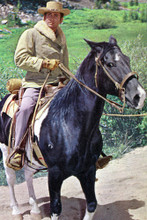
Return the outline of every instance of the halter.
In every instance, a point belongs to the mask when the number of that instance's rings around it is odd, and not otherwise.
[[[95,58],[96,66],[95,80],[96,88],[97,86],[97,80],[98,66],[101,66],[103,70],[111,81],[113,82],[115,86],[118,91],[118,96],[123,103],[123,106],[118,110],[122,113],[124,109],[125,105],[125,90],[124,85],[129,78],[131,78],[131,77],[136,75],[138,80],[139,76],[136,72],[132,71],[134,72],[130,72],[126,75],[125,76],[122,81],[123,82],[119,83],[115,80],[113,78],[106,69],[102,63],[100,59],[101,55],[102,55],[103,51],[102,51],[99,56]],[[113,102],[117,105],[118,105],[120,104]]]
[[[135,75],[137,76],[137,80],[139,78],[138,74],[135,72],[130,72],[126,75],[125,76],[122,81],[123,82],[119,83],[113,79],[102,63],[99,59],[100,58],[96,58],[96,64],[97,68],[99,66],[101,66],[104,71],[108,77],[115,85],[115,86],[119,91],[119,97],[121,100],[121,92],[126,90],[125,89],[124,87],[123,87],[126,81],[130,78]],[[97,73],[94,74],[97,75]]]

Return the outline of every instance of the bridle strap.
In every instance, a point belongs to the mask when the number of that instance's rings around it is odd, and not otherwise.
[[[124,78],[121,83],[116,82],[109,73],[106,69],[102,63],[99,59],[99,57],[94,60],[96,60],[96,64],[97,66],[101,66],[104,71],[110,80],[114,83],[116,88],[119,90],[118,92],[120,100],[123,102],[125,101],[125,88],[123,87],[126,81],[131,77],[135,75],[136,75],[138,80],[139,76],[136,72],[129,72]]]
[[[131,77],[135,75],[136,75],[138,80],[139,76],[136,72],[131,72],[127,74],[124,78],[120,84],[120,89],[122,89],[126,81]]]
[[[121,84],[120,84],[114,80],[107,70],[106,69],[102,63],[99,59],[96,59],[96,65],[101,66],[104,71],[108,77],[115,85],[117,89],[122,89]]]

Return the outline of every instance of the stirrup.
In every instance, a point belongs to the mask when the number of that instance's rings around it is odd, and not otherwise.
[[[23,165],[24,167],[25,155],[25,151],[20,149],[19,150],[18,149],[14,150],[10,155],[9,154],[6,160],[6,165],[10,168],[15,169],[13,170],[18,170],[22,169]]]

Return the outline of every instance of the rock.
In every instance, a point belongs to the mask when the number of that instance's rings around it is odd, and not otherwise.
[[[2,20],[1,23],[3,25],[7,24],[8,22],[8,20]]]

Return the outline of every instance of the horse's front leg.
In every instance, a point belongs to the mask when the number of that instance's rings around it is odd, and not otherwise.
[[[36,198],[33,185],[33,176],[36,171],[36,170],[33,169],[29,167],[25,164],[24,166],[25,178],[27,184],[29,195],[29,202],[32,207],[31,210],[31,214],[36,216],[35,219],[41,219],[40,212],[38,205],[36,201]]]
[[[48,175],[49,173],[48,180],[50,196],[50,206],[51,220],[58,220],[60,214],[62,209],[61,198],[60,193],[61,187],[63,180],[61,177],[61,172],[58,167],[54,167],[51,169],[49,169]]]
[[[97,204],[97,202],[95,194],[95,175],[96,171],[95,166],[93,166],[85,173],[83,173],[77,176],[77,177],[80,181],[82,188],[86,198],[87,203],[87,207],[85,215],[83,220],[92,220],[96,210]]]

